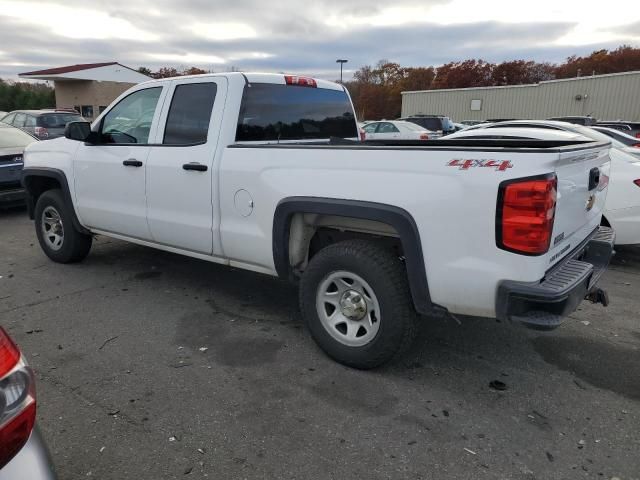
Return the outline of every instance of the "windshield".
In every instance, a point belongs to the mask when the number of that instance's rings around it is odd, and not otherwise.
[[[42,115],[38,118],[38,122],[40,126],[47,128],[64,128],[68,122],[81,121],[85,120],[81,116],[76,114],[58,113],[53,114],[46,114]]]
[[[10,127],[0,127],[0,148],[15,148],[24,147],[32,142],[36,141],[33,137],[19,129]]]

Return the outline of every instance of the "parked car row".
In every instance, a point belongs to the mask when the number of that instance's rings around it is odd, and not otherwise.
[[[0,122],[0,207],[8,207],[20,204],[24,204],[25,196],[25,191],[21,184],[21,177],[23,165],[23,153],[26,146],[38,140],[36,137],[12,126]]]
[[[17,110],[0,117],[0,122],[19,128],[33,135],[41,140],[52,139],[64,136],[64,129],[69,122],[85,120],[76,112],[63,109],[45,109],[43,110]]]

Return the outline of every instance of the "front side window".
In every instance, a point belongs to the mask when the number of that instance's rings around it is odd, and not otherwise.
[[[325,139],[332,137],[349,138],[358,138],[358,132],[352,107],[347,94],[342,90],[336,90],[293,85],[262,83],[253,83],[245,87],[236,132],[236,141],[275,141]]]
[[[124,98],[103,117],[101,130],[102,142],[112,144],[148,144],[151,125],[162,89],[162,87],[154,87],[134,92]]]
[[[32,127],[32,128],[36,126],[36,118],[30,115],[27,115],[26,117],[24,126],[27,127]]]
[[[365,132],[370,133],[375,133],[376,129],[377,128],[379,124],[377,123],[373,123],[375,124],[369,124],[367,125],[363,128]]]
[[[217,89],[216,83],[209,82],[207,83],[190,83],[176,86],[167,118],[163,141],[163,144],[182,145],[206,143],[210,120]]]

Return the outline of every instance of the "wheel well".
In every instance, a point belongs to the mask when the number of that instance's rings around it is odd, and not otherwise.
[[[405,257],[405,265],[415,308],[419,313],[428,314],[444,309],[431,302],[420,235],[417,225],[410,213],[400,207],[381,203],[344,199],[309,197],[287,197],[279,202],[274,213],[272,244],[275,269],[280,277],[293,280],[304,270],[310,258],[321,248],[331,243],[350,238],[365,238],[384,243],[395,249],[399,257]]]
[[[25,178],[25,186],[28,192],[32,198],[35,205],[40,195],[44,192],[48,190],[55,189],[61,189],[62,187],[60,183],[57,179],[51,177],[41,176],[30,176]]]
[[[402,244],[397,231],[391,225],[377,221],[365,219],[332,215],[301,213],[296,213],[291,219],[289,235],[289,264],[295,272],[302,272],[312,257],[325,247],[332,244],[351,239],[369,239],[387,247],[395,252],[399,257],[403,256]]]

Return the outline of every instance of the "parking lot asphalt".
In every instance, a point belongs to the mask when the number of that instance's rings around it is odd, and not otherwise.
[[[38,422],[49,445],[61,479],[171,479],[202,478],[235,479],[509,479],[640,478],[640,248],[620,248],[601,284],[609,290],[611,305],[606,308],[585,303],[555,332],[536,332],[486,319],[423,319],[419,342],[405,359],[369,373],[348,369],[328,359],[313,343],[301,323],[295,288],[279,280],[101,237],[84,263],[62,266],[49,261],[39,249],[32,223],[24,210],[0,211],[0,322],[18,342],[36,372],[39,405]],[[495,380],[505,383],[506,390],[495,390],[488,385]]]

